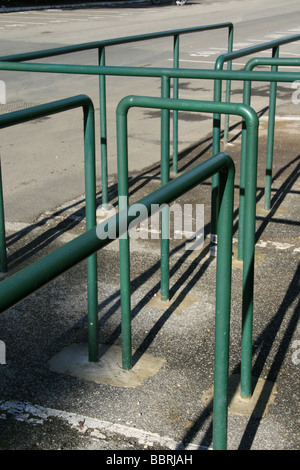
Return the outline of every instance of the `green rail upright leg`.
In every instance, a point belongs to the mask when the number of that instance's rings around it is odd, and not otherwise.
[[[254,276],[255,238],[256,197],[257,173],[258,137],[258,120],[256,126],[248,126],[247,143],[247,153],[246,172],[247,176],[245,184],[245,207],[244,230],[243,267],[243,291],[242,314],[242,328],[241,351],[241,394],[244,398],[252,395],[252,383],[251,379],[252,365],[252,337],[253,315]]]
[[[89,97],[85,95],[80,95],[73,97],[28,108],[0,116],[1,121],[0,127],[3,128],[29,121],[35,118],[47,116],[80,107],[83,107],[84,121],[84,151],[85,173],[86,216],[86,225],[87,231],[96,226],[96,181],[95,158],[95,134],[94,109],[93,104]],[[87,258],[87,286],[88,308],[88,338],[89,360],[93,362],[98,361],[98,307],[97,284],[97,262],[96,253]],[[44,275],[48,277],[48,269],[46,266]],[[4,227],[4,218],[2,221]]]
[[[132,350],[131,327],[131,303],[130,280],[130,249],[128,232],[120,236],[119,244],[120,250],[120,284],[121,304],[122,346],[122,368],[129,371],[132,367]],[[121,198],[120,201],[119,207],[120,213],[126,206],[125,198]]]
[[[161,300],[165,301],[169,299],[169,220],[169,207],[167,206],[161,210]],[[162,109],[161,112],[161,186],[169,182],[170,176],[169,164],[170,144],[170,110],[166,109]],[[162,77],[162,98],[170,98],[170,79],[167,77]]]
[[[245,121],[243,118],[242,123],[241,151],[240,170],[240,179],[239,202],[239,217],[238,228],[239,226],[238,235],[238,259],[241,260],[243,259],[244,235],[244,219],[245,197],[245,190],[246,168],[247,144],[247,130]],[[251,82],[247,81],[244,81],[243,96],[243,104],[250,105],[251,97]]]
[[[228,144],[229,124],[230,115],[225,115],[224,128],[224,142]],[[229,27],[228,38],[228,53],[231,53],[233,49],[233,27]],[[231,80],[227,80],[226,83],[226,102],[230,102],[231,86]],[[232,70],[232,61],[228,61],[227,64],[227,70],[230,71]]]
[[[120,286],[121,308],[122,342],[122,368],[129,371],[132,367],[131,324],[131,306],[130,283],[130,241],[127,231],[119,236],[120,264]],[[127,111],[123,113],[117,113],[117,144],[118,166],[118,195],[119,213],[128,209],[128,166],[127,117]]]
[[[246,164],[247,180],[245,188],[245,220],[244,237],[245,249],[243,265],[242,343],[241,371],[242,396],[250,396],[251,394],[252,329],[253,303],[254,259],[255,233],[256,185],[258,134],[258,117],[252,108],[244,105],[226,103],[200,102],[188,100],[181,100],[128,96],[119,103],[117,111],[118,172],[119,195],[128,195],[128,185],[127,122],[126,117],[129,108],[134,106],[167,109],[173,109],[177,107],[181,110],[212,112],[213,113],[219,112],[231,114],[240,115],[244,118],[247,124],[247,160]],[[127,323],[130,329],[130,302],[129,279],[130,278],[128,240],[120,241],[120,260],[121,264],[125,253],[124,264],[126,268],[121,278],[121,308],[123,308]],[[161,163],[162,171],[166,171],[167,160],[166,157]],[[128,332],[128,342],[131,337]],[[216,172],[211,172],[210,177]],[[125,247],[123,251],[123,241]]]
[[[1,160],[0,161],[0,273],[6,273],[7,271],[7,257],[6,246],[5,225],[4,205],[3,196],[2,179]]]
[[[270,86],[269,109],[268,132],[267,147],[266,164],[265,187],[265,191],[264,206],[265,210],[270,210],[271,200],[272,173],[273,161],[274,139],[275,121],[276,107],[277,81],[271,82]],[[279,52],[279,46],[273,49],[272,57],[278,58]],[[278,72],[278,66],[274,64],[271,68],[271,72]]]
[[[174,110],[173,111],[173,166],[172,170],[174,174],[178,174],[178,109]],[[179,68],[179,40],[180,36],[175,34],[174,38],[173,67],[175,68]],[[179,81],[177,77],[173,77],[173,98],[178,100],[179,92]]]
[[[219,187],[219,175],[215,174],[212,178],[211,214],[211,247],[210,252],[211,256],[216,256],[217,244],[217,224],[219,208],[219,199],[218,195]],[[214,155],[220,152],[221,121],[221,115],[217,113],[213,117],[213,131],[212,154]],[[222,80],[214,80],[214,101],[221,102],[222,100]],[[233,26],[230,26],[228,34],[228,53],[231,53],[233,48],[233,35],[234,31]],[[228,142],[229,115],[225,115],[224,136],[224,141]],[[231,81],[229,78],[226,83],[226,102],[230,103]],[[232,71],[232,63],[230,59],[227,65],[227,70]],[[220,66],[217,62],[215,68],[217,71]]]
[[[84,137],[85,159],[85,176],[86,198],[86,229],[88,230],[96,226],[96,191],[95,148],[94,117],[94,111],[91,105],[88,109],[84,108]],[[87,259],[87,287],[88,309],[88,354],[90,362],[98,362],[98,296],[97,273],[97,254],[94,254]]]
[[[214,450],[225,450],[227,447],[227,426],[228,404],[227,400],[228,392],[229,347],[230,327],[231,273],[232,259],[231,255],[232,249],[233,202],[234,184],[234,164],[227,169],[220,172],[220,209],[218,227],[218,245],[217,262],[216,285],[216,306],[215,349],[214,382],[213,430],[213,446]]]
[[[219,198],[218,194],[219,190],[219,175],[215,174],[212,178],[211,210],[211,245],[210,252],[211,256],[215,257],[217,248],[217,225],[219,209]],[[220,137],[221,115],[220,113],[214,113],[213,118],[212,155],[217,155],[220,151]],[[222,80],[214,80],[214,102],[220,102],[221,100]]]
[[[100,140],[101,162],[101,170],[102,192],[102,204],[104,208],[107,208],[108,202],[108,179],[107,156],[107,129],[106,106],[106,75],[99,75],[99,91],[100,113]],[[98,49],[98,61],[100,66],[105,66],[105,48],[103,47]]]

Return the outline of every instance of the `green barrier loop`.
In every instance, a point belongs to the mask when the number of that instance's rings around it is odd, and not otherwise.
[[[84,133],[84,149],[85,171],[86,214],[86,229],[88,230],[96,225],[96,187],[95,164],[95,151],[94,108],[92,102],[88,96],[84,95],[72,97],[6,114],[0,116],[0,129],[30,121],[37,118],[55,114],[80,107],[83,107]],[[97,282],[97,259],[94,255],[87,260],[87,279],[88,301],[89,337],[89,357],[90,361],[98,361],[98,305]],[[1,263],[5,263],[3,267],[7,267],[6,254],[5,231],[5,226],[3,204],[3,200],[0,209],[0,220],[2,228],[2,240],[0,258],[1,256]],[[2,181],[1,183],[1,194],[2,192]]]
[[[170,204],[175,199],[211,176],[214,172],[219,171],[221,175],[223,191],[220,212],[220,223],[219,227],[220,247],[218,254],[217,265],[216,318],[214,382],[214,406],[213,445],[216,450],[225,450],[227,445],[227,411],[229,347],[230,304],[231,282],[231,264],[234,176],[234,165],[230,157],[225,154],[219,154],[194,168],[175,180],[170,182],[139,201],[146,209],[150,216],[152,204]],[[100,239],[97,235],[100,226],[92,228],[75,239],[3,281],[0,285],[0,312],[3,312],[83,260],[96,254],[97,251],[106,246],[113,240],[108,238]],[[125,227],[125,232],[137,216],[129,215],[129,210],[120,212],[101,224],[101,227],[113,224],[117,238],[124,234],[120,229]],[[126,326],[122,317],[122,335]]]

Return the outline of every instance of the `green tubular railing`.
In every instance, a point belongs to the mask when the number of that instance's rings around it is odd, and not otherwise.
[[[5,114],[0,116],[0,129],[2,129],[22,123],[27,122],[40,117],[48,116],[81,107],[83,109],[84,127],[84,145],[85,177],[86,211],[86,229],[88,230],[96,225],[96,187],[95,164],[95,152],[94,109],[93,104],[89,97],[85,95],[79,95],[73,97]],[[91,361],[97,360],[97,356],[95,355],[98,335],[97,331],[98,325],[98,305],[97,282],[97,257],[94,255],[87,260],[88,307],[90,346],[89,356]],[[7,272],[7,262],[5,232],[5,223],[3,201],[1,197],[0,213],[1,237],[1,248],[0,258],[2,271]],[[0,177],[0,192],[2,196],[2,180]]]
[[[272,56],[274,57],[279,54],[279,46],[291,43],[300,40],[300,34],[296,34],[288,37],[278,39],[249,47],[228,53],[223,54],[218,57],[215,64],[215,70],[222,70],[226,61],[232,65],[232,61],[235,59],[248,56],[256,53],[272,49]],[[219,82],[215,82],[214,96],[214,100],[220,101],[222,93],[222,84]],[[227,119],[224,128],[224,139],[226,143],[228,139],[228,129],[229,123]],[[226,101],[230,101],[230,89],[229,92],[226,96]]]
[[[144,107],[170,110],[175,108],[179,110],[189,111],[240,115],[245,119],[247,127],[247,153],[246,157],[247,179],[245,190],[245,212],[244,241],[245,247],[243,269],[243,297],[242,316],[243,320],[242,337],[241,380],[241,390],[242,396],[250,396],[252,392],[251,385],[252,353],[252,331],[253,309],[254,275],[255,226],[257,158],[258,136],[258,118],[255,112],[248,106],[240,104],[207,102],[187,100],[179,100],[134,96],[130,96],[123,99],[119,104],[117,110],[118,187],[120,210],[126,210],[128,202],[128,154],[127,131],[127,112],[132,107]],[[120,242],[120,263],[122,292],[121,297],[122,314],[129,324],[130,312],[130,275],[129,270],[130,260],[129,237],[121,237]],[[168,232],[168,215],[167,211],[163,214],[161,230],[162,235],[161,246],[161,297],[163,301],[169,299],[169,241],[167,236]],[[167,184],[169,175],[169,157],[167,153],[162,151],[161,158],[161,185]],[[124,363],[125,368],[131,368],[131,360],[128,355],[128,362]],[[131,350],[128,345],[127,351]],[[129,331],[127,337],[130,338]]]
[[[214,389],[213,444],[215,450],[226,449],[227,443],[227,395],[228,381],[229,347],[230,308],[231,286],[231,260],[233,215],[234,165],[231,158],[223,153],[213,157],[182,175],[139,201],[147,210],[148,217],[150,215],[152,205],[170,204],[174,200],[212,175],[216,171],[220,172],[222,192],[220,209],[219,238],[219,247],[217,259],[216,294]],[[83,260],[95,256],[96,252],[114,240],[109,238],[104,239],[97,237],[97,230],[105,231],[107,226],[113,223],[115,227],[114,232],[118,238],[127,232],[130,223],[131,227],[133,222],[137,218],[137,224],[141,222],[140,216],[130,215],[129,210],[120,212],[98,226],[94,227],[70,242],[6,279],[0,285],[0,313],[4,312],[38,289],[42,287]],[[122,338],[128,327],[122,318]]]
[[[132,68],[122,67],[123,73],[115,67],[113,73],[111,67],[104,67],[105,61],[105,46],[114,45],[161,37],[174,36],[174,67],[178,66],[179,48],[179,35],[188,33],[220,28],[228,27],[229,31],[228,38],[228,53],[220,56],[217,60],[215,66],[216,71],[223,70],[224,62],[228,63],[228,75],[223,77],[227,81],[226,94],[226,101],[230,102],[230,89],[232,77],[231,72],[231,60],[269,49],[272,49],[273,56],[278,55],[279,45],[287,44],[299,40],[300,35],[295,35],[232,52],[233,36],[233,23],[221,23],[223,24],[156,33],[151,33],[147,35],[135,36],[65,47],[3,57],[0,60],[11,61],[18,61],[42,58],[89,49],[98,48],[99,52],[99,62],[106,72],[99,73],[100,99],[100,117],[102,122],[100,131],[101,149],[101,170],[103,201],[104,206],[108,203],[107,174],[107,153],[106,120],[105,75],[148,76],[168,76],[174,80],[174,97],[178,98],[178,84],[179,74],[170,75],[162,72],[158,75],[154,72],[149,74],[132,72]],[[214,175],[212,182],[211,238],[212,244],[216,244],[216,232],[218,205],[218,175]],[[177,111],[175,111],[173,135],[173,172],[178,173],[178,149],[177,144],[178,134],[175,128],[178,124]],[[214,117],[213,136],[213,154],[220,152],[220,117],[217,113]],[[241,207],[239,222],[239,241],[238,258],[242,259],[243,245],[242,237],[243,229],[243,192],[245,188],[241,187],[240,195]],[[222,80],[221,76],[200,76],[194,78],[214,78],[214,101],[221,101]],[[55,72],[70,73],[91,73],[83,66],[73,72],[60,65]],[[224,139],[227,140],[229,121],[229,116],[225,116]],[[54,69],[44,69],[31,67],[30,71],[54,71]],[[29,70],[25,68],[4,68],[1,63],[0,69],[9,70]],[[275,80],[271,79],[271,90],[276,87]],[[164,111],[162,119],[167,120],[168,113]],[[166,93],[162,93],[162,97],[167,97]],[[182,78],[192,78],[188,75]]]
[[[266,163],[265,183],[264,206],[265,210],[270,210],[271,206],[271,197],[272,175],[273,162],[274,142],[275,121],[276,107],[276,101],[277,83],[272,81],[270,88],[269,105],[268,134],[267,140]],[[273,71],[277,72],[278,66],[293,67],[300,67],[300,58],[252,58],[247,63],[244,70],[251,71],[257,66],[262,65],[271,66]],[[251,99],[251,81],[244,81],[243,99],[243,103],[250,105]],[[244,182],[245,179],[245,175],[242,176]]]
[[[106,76],[159,77],[162,81],[162,97],[168,97],[170,94],[167,83],[171,78],[208,79],[212,79],[216,81],[229,80],[275,82],[292,82],[300,79],[300,73],[294,72],[283,72],[239,71],[180,69],[160,68],[127,67],[105,66],[83,66],[77,65],[43,64],[3,62],[0,61],[0,70],[21,71],[48,73],[80,74]],[[215,233],[215,229],[217,221],[217,192],[218,184],[214,179],[212,191],[212,233],[211,237],[214,244],[216,240]],[[215,148],[213,154],[220,152],[220,119],[214,119],[213,142]],[[239,257],[241,260],[242,248],[242,240],[243,228],[241,223],[243,220],[243,208],[244,204],[242,202],[239,215]],[[164,128],[167,129],[166,119],[168,119],[168,113],[163,113]],[[103,185],[107,194],[107,180],[102,181]],[[240,198],[242,201],[244,188],[241,188],[241,193]],[[166,149],[166,142],[167,136],[163,140]]]
[[[9,70],[30,71],[52,73],[63,73],[97,75],[160,77],[165,84],[164,88],[170,77],[198,79],[232,80],[251,81],[282,82],[293,82],[300,79],[300,73],[290,72],[233,71],[217,70],[170,69],[158,68],[124,67],[104,66],[106,67],[48,64],[34,64],[30,63],[24,64],[8,62],[0,62],[0,69]],[[243,227],[245,218],[244,209],[244,202],[239,209],[239,254],[241,251],[244,262],[244,284],[243,289],[247,289],[248,283],[252,284],[252,275],[248,276],[248,271],[253,272],[253,267],[254,259],[251,255],[243,253],[244,237],[254,237],[255,227],[251,233]],[[244,343],[247,345],[242,349],[247,351],[251,350],[250,342],[252,337],[252,327],[251,322],[252,314],[244,313],[243,316],[245,327]],[[249,351],[246,355],[248,365],[242,368],[242,377],[246,369],[245,375],[249,378],[242,381],[247,385],[241,387],[241,392],[243,396],[251,395],[251,384],[249,367],[251,371]],[[249,298],[244,302],[243,312],[253,311],[253,302]],[[212,214],[211,225],[217,222],[217,212],[213,203],[213,194],[212,197]],[[162,137],[162,147],[169,148],[167,144],[168,134]],[[220,129],[220,122],[214,121],[214,126]],[[250,168],[249,174],[252,174],[254,168]],[[211,232],[215,234],[216,230],[215,226]],[[168,127],[162,124],[162,129]],[[247,194],[246,188],[242,188]],[[213,192],[217,188],[213,187]]]
[[[222,29],[228,29],[228,52],[232,52],[234,27],[231,21],[217,24],[157,32],[140,35],[117,38],[69,46],[7,56],[0,57],[0,61],[19,62],[34,60],[88,50],[94,49],[98,49],[98,64],[105,67],[105,50],[107,47],[161,38],[173,37],[173,68],[179,68],[179,39],[182,35]],[[107,179],[107,134],[106,111],[106,78],[104,74],[99,76],[100,123],[101,172],[102,178],[102,202],[105,207],[108,202]],[[178,173],[178,114],[175,110],[173,117],[173,169],[174,173]],[[178,78],[174,76],[173,87],[173,97],[178,99]],[[230,69],[230,62],[228,62],[228,69]],[[228,82],[228,90],[230,86]]]
[[[284,82],[293,82],[300,79],[300,73],[290,72],[234,71],[216,70],[172,69],[104,66],[106,67],[47,64],[43,64],[0,62],[0,69],[7,70],[32,71],[47,73],[62,73],[96,75],[161,77],[165,89],[168,81],[171,77],[198,79],[232,80],[251,81]],[[242,202],[239,212],[239,254],[244,260],[244,281],[243,289],[248,289],[248,283],[252,284],[252,275],[247,276],[248,271],[253,272],[254,259],[248,254],[244,254],[243,245],[249,242],[244,241],[244,237],[254,237],[255,228],[251,229],[251,233],[245,228],[244,219],[244,209],[245,203]],[[251,395],[251,375],[248,370],[251,370],[249,350],[251,352],[252,325],[251,323],[252,313],[243,313],[243,321],[245,334],[243,343],[246,346],[241,349],[248,351],[245,354],[247,366],[242,367],[242,375],[248,377],[242,380],[243,384],[241,388],[241,392],[243,396],[247,396]],[[249,297],[244,300],[243,312],[251,312],[253,308],[253,303]],[[211,225],[216,224],[217,220],[217,212],[213,203],[213,194],[212,196],[212,214]],[[162,137],[162,148],[166,149],[169,148],[167,144],[168,134]],[[162,129],[167,129],[165,112],[162,124]],[[220,122],[214,121],[214,126],[220,129]],[[215,234],[216,230],[215,226],[211,232]],[[245,197],[241,192],[240,199]],[[251,167],[249,175],[254,171]],[[243,188],[246,195],[246,187]],[[247,257],[246,264],[244,258]],[[215,191],[216,187],[212,189]]]
[[[260,44],[228,53],[223,54],[219,56],[215,63],[215,70],[219,71],[223,69],[225,62],[231,63],[230,67],[232,67],[232,61],[235,59],[247,56],[271,49],[272,51],[272,57],[278,57],[279,53],[279,46],[291,43],[300,40],[300,34],[296,34],[291,36]],[[211,220],[212,227],[211,236],[213,242],[215,239],[215,234],[217,223],[218,199],[218,175],[214,175],[212,182],[212,209]],[[220,115],[216,114],[214,117],[213,136],[213,149],[212,153],[215,154],[220,151],[220,137],[221,133],[220,122]],[[216,79],[214,83],[214,101],[222,101],[222,80]],[[228,142],[229,116],[225,117],[224,132],[224,141]],[[276,95],[277,82],[272,80],[271,83],[271,95]],[[242,238],[239,234],[239,245],[238,256],[240,260],[242,257]],[[227,82],[226,97],[226,101],[230,101],[230,90],[227,88],[231,86],[231,82]],[[243,207],[243,193],[244,189],[241,185],[240,198],[240,207]],[[239,228],[243,223],[243,212],[242,216],[239,220]],[[275,72],[276,65],[271,70]]]

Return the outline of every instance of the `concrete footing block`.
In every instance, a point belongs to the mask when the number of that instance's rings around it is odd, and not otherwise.
[[[98,383],[121,387],[136,387],[149,377],[159,372],[159,371],[166,360],[142,353],[133,366],[131,370],[124,370],[122,367],[122,351],[120,346],[116,345],[99,345],[99,361],[96,363],[88,361],[88,346],[85,344],[74,344],[65,348],[53,357],[49,362],[50,369],[55,372]],[[133,349],[132,354],[136,354]]]

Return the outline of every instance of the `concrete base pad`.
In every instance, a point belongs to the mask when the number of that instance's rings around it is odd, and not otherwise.
[[[253,395],[249,398],[242,398],[240,392],[240,375],[234,375],[229,380],[228,387],[229,405],[228,409],[231,413],[242,416],[250,416],[254,419],[262,418],[268,413],[269,407],[273,403],[276,393],[276,386],[272,383],[263,379],[253,379]],[[205,392],[202,397],[202,402],[207,405],[212,404],[213,396],[213,387]]]
[[[99,352],[99,362],[95,363],[88,361],[88,348],[86,344],[75,344],[65,348],[57,354],[49,361],[50,369],[55,372],[69,375],[93,382],[121,387],[135,387],[141,384],[147,378],[157,373],[161,368],[165,360],[146,354],[141,355],[134,365],[131,370],[127,371],[122,368],[122,354],[121,347],[116,345],[100,345]],[[136,353],[133,349],[132,354]]]
[[[166,300],[166,301],[161,300],[160,291],[159,293],[154,295],[150,300],[147,305],[152,308],[156,308],[160,310],[165,311],[171,307],[177,300],[178,296],[179,298],[180,293],[178,293],[174,294],[170,300]],[[199,297],[193,296],[189,294],[185,295],[184,299],[180,302],[180,304],[176,306],[176,309],[174,309],[174,313],[180,314],[187,308],[200,300]]]
[[[233,253],[232,260],[232,267],[234,268],[238,268],[243,269],[243,261],[238,259],[238,247],[237,245],[233,245],[232,252]],[[256,249],[255,252],[254,264],[255,266],[262,262],[267,256],[267,255]]]

